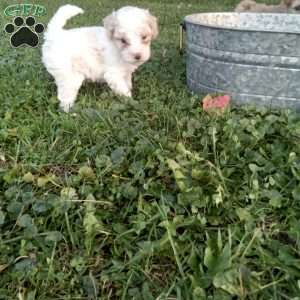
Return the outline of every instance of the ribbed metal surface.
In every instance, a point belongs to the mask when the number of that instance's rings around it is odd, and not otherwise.
[[[187,83],[189,88],[196,93],[227,93],[231,95],[234,102],[238,104],[262,104],[266,106],[287,107],[300,111],[300,17],[295,15],[280,14],[230,13],[204,13],[185,17],[184,21],[187,38],[186,46],[187,54]]]

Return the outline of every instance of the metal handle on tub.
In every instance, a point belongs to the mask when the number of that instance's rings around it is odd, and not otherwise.
[[[183,20],[180,24],[179,31],[179,50],[182,55],[183,52],[183,32],[186,31],[186,26],[184,21]]]

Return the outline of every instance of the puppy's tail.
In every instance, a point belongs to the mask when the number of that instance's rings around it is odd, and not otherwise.
[[[54,32],[63,28],[67,21],[69,19],[76,15],[81,14],[84,12],[80,7],[73,5],[68,4],[59,8],[55,14],[50,21],[47,28],[48,34],[52,32]]]

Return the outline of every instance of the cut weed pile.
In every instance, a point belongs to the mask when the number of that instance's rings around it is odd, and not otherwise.
[[[7,35],[1,36],[0,61],[0,287],[0,300],[96,299],[177,300],[204,299],[300,299],[300,121],[298,116],[287,111],[271,111],[260,108],[233,108],[219,116],[210,115],[203,111],[199,97],[192,97],[186,90],[184,60],[177,50],[178,25],[184,15],[200,10],[226,10],[233,6],[234,1],[205,1],[204,5],[192,0],[189,6],[172,1],[167,4],[155,1],[135,1],[131,4],[148,7],[160,18],[161,34],[153,46],[153,57],[135,76],[134,101],[125,102],[111,93],[106,87],[87,83],[81,90],[72,114],[59,113],[54,83],[41,64],[39,50],[27,48],[11,49]],[[90,0],[73,2],[85,8],[86,13],[71,21],[69,27],[96,24],[111,10],[123,4]],[[39,21],[46,23],[61,1],[51,1],[51,5],[44,2],[49,14]],[[3,9],[11,2],[4,1],[0,4]]]

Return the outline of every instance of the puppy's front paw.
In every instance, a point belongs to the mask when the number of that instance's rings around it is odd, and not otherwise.
[[[130,88],[129,90],[126,84],[122,85],[118,84],[120,85],[116,85],[113,87],[111,87],[112,89],[117,95],[121,96],[130,97],[131,99],[132,95]]]
[[[132,94],[130,90],[128,90],[128,91],[124,93],[124,95],[125,97],[132,98]]]
[[[125,79],[118,74],[117,73],[117,76],[115,72],[106,72],[108,73],[104,74],[104,78],[113,92],[120,96],[131,97],[132,97],[131,89],[128,85]]]

